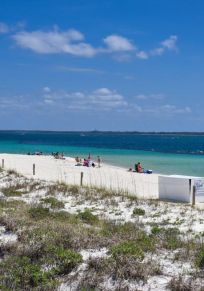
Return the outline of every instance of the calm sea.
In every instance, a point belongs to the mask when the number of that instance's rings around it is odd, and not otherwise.
[[[166,134],[149,134],[127,133],[82,132],[49,132],[27,131],[0,131],[0,152],[9,153],[25,153],[38,151],[42,151],[46,154],[58,151],[70,156],[78,156],[85,157],[90,153],[94,159],[99,154],[103,161],[112,164],[128,168],[133,167],[136,162],[140,161],[144,168],[154,170],[152,172],[168,174],[181,174],[197,176],[204,176],[204,135]]]

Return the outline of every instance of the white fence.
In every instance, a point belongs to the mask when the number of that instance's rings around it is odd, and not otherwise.
[[[75,166],[73,160],[65,159],[67,160],[59,160],[49,156],[39,156],[17,155],[8,155],[4,154],[0,155],[0,159],[4,159],[4,167],[7,169],[13,169],[22,174],[30,178],[37,178],[49,181],[56,181],[74,185],[80,185],[81,181],[81,172],[83,172],[83,185],[109,189],[114,191],[127,193],[141,198],[150,199],[158,199],[158,175],[150,174],[140,174],[133,172],[129,172],[125,169],[104,165],[100,168],[89,168],[81,166]],[[35,175],[33,175],[33,164],[35,164]]]

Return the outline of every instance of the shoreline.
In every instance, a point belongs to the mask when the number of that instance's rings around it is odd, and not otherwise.
[[[43,146],[41,149],[45,156],[49,156],[51,152],[64,152],[65,155],[73,158],[77,156],[83,157],[87,157],[90,151],[92,157],[101,156],[102,158],[102,162],[108,165],[118,168],[128,169],[130,168],[134,169],[134,164],[141,160],[144,169],[151,169],[154,173],[162,175],[176,175],[174,174],[189,176],[203,176],[204,170],[204,155],[190,154],[178,154],[166,153],[150,151],[142,151],[124,150],[120,150],[116,149],[112,151],[104,148],[88,147],[90,148],[82,147],[70,147],[56,148],[52,146],[48,148]],[[39,148],[28,147],[26,151],[22,145],[22,151],[20,146],[15,151],[15,146],[10,146],[10,150],[8,152],[6,147],[1,149],[1,154],[9,153],[7,154],[25,155],[29,152],[34,152],[39,150]]]

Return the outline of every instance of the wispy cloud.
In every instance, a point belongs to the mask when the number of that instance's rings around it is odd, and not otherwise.
[[[147,52],[143,51],[138,51],[136,54],[136,56],[137,58],[145,60],[149,58],[149,56]]]
[[[0,109],[9,109],[13,110],[17,109],[17,110],[21,109],[25,109],[30,107],[30,102],[28,102],[27,97],[27,96],[20,95],[18,96],[13,96],[9,98],[4,97],[0,97]]]
[[[79,92],[75,92],[71,93],[64,91],[54,91],[46,92],[43,90],[46,94],[43,94],[42,98],[44,103],[50,105],[61,106],[66,109],[81,110],[86,110],[105,111],[119,108],[128,105],[128,104],[122,95],[117,93],[115,90],[111,90],[107,88],[101,88],[89,93]]]
[[[68,112],[79,114],[82,112],[101,113],[105,112],[116,113],[124,113],[127,117],[129,113],[141,115],[144,118],[151,115],[156,116],[169,116],[191,114],[192,110],[189,106],[179,106],[167,103],[156,105],[150,101],[145,104],[139,101],[143,98],[138,98],[137,102],[135,102],[135,98],[131,98],[123,95],[112,89],[105,87],[99,88],[90,92],[80,91],[71,92],[63,90],[53,90],[49,86],[45,86],[38,94],[38,98],[33,98],[32,94],[19,95],[7,97],[0,97],[0,109],[8,111],[22,110],[28,112],[32,109],[32,111],[45,113],[50,111],[63,113]],[[139,96],[147,96],[147,98],[159,98],[160,94],[141,95]]]
[[[4,34],[9,32],[9,30],[10,30],[8,25],[6,23],[0,22],[0,34]]]
[[[141,100],[148,100],[150,99],[161,100],[165,98],[165,95],[163,94],[148,94],[150,95],[146,94],[139,94],[135,96],[136,99]]]
[[[102,74],[106,73],[104,71],[93,68],[83,67],[73,67],[63,66],[59,66],[58,65],[57,70],[66,72],[67,70],[67,72],[82,73],[91,73]]]
[[[51,89],[49,87],[45,86],[43,89],[44,92],[47,93],[51,92]]]
[[[30,31],[21,30],[17,32],[12,36],[18,46],[22,48],[31,50],[36,53],[43,54],[62,54],[62,53],[80,57],[93,57],[99,54],[111,54],[116,60],[121,61],[126,61],[130,59],[134,56],[139,59],[146,60],[153,56],[159,56],[163,55],[167,51],[177,51],[177,42],[178,38],[176,35],[172,35],[168,38],[162,41],[158,47],[154,49],[146,50],[148,51],[139,49],[133,41],[123,36],[116,34],[111,34],[102,39],[102,43],[100,47],[95,47],[94,45],[87,42],[83,33],[75,29],[70,29],[65,31],[61,31],[58,27],[54,27],[54,29],[47,31],[40,30],[34,31],[28,32]],[[7,29],[2,24],[2,31]],[[75,68],[69,68],[70,71],[74,71]]]
[[[17,31],[21,30],[25,28],[25,22],[22,22],[20,21],[12,25],[11,25],[6,24],[8,23],[0,22],[0,34],[4,34],[13,33]]]
[[[77,56],[91,57],[95,55],[96,51],[90,44],[83,42],[85,36],[80,32],[76,30],[72,29],[62,32],[56,28],[52,31],[46,32],[42,31],[38,31],[28,32],[24,31],[16,33],[13,37],[16,42],[20,47],[30,49],[37,53],[46,54],[61,53],[65,53]]]
[[[150,114],[163,115],[167,115],[171,116],[172,115],[189,114],[192,112],[191,108],[187,106],[182,107],[178,107],[174,105],[169,104],[165,104],[160,106],[139,107],[139,112],[147,113]]]
[[[112,52],[116,52],[121,51],[119,52],[126,51],[130,51],[135,50],[135,47],[131,41],[124,37],[117,35],[113,35],[115,34],[111,35],[110,35],[103,39],[104,43],[106,44],[109,51]]]
[[[126,112],[127,114],[131,112],[136,112],[139,114],[150,114],[161,115],[159,114],[170,115],[187,114],[191,113],[191,108],[187,106],[179,107],[175,105],[169,104],[162,104],[158,106],[151,104],[142,105],[134,102],[134,98],[129,99],[124,96],[116,91],[105,87],[104,88],[100,88],[88,93],[86,92],[67,92],[62,90],[56,91],[51,91],[47,92],[43,89],[44,94],[42,96],[42,103],[45,106],[54,106],[54,108],[61,108],[62,110],[87,111],[92,111],[96,112],[101,111],[105,111]],[[137,96],[136,97],[140,103],[140,100],[153,99],[163,100],[164,96],[163,94],[154,94],[146,95],[142,94]]]
[[[178,51],[177,45],[176,45],[178,38],[176,35],[171,35],[171,36],[160,43],[160,47],[156,48],[152,50],[151,50],[149,54],[153,56],[156,55],[154,56],[159,56],[163,54],[167,51],[176,51],[174,52]]]
[[[177,107],[173,105],[165,104],[167,105],[165,105],[160,108],[164,113],[177,114],[182,114],[191,113],[191,108],[187,106],[183,107]]]
[[[170,37],[161,42],[159,47],[156,48],[149,51],[140,51],[136,52],[136,57],[140,59],[146,60],[150,57],[155,56],[159,56],[163,55],[166,51],[173,51],[177,52],[178,51],[177,44],[178,37],[175,35],[171,35]]]

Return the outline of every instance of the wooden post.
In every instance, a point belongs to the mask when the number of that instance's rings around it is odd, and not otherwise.
[[[197,187],[193,186],[192,197],[192,206],[196,205],[195,204],[195,198],[196,188]]]
[[[4,168],[4,159],[2,159],[2,168]]]
[[[33,175],[35,175],[35,164],[33,164]]]
[[[80,181],[80,186],[84,185],[83,184],[83,172],[81,172]]]

